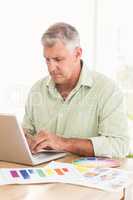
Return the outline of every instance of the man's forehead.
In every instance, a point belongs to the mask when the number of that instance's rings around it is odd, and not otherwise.
[[[66,54],[65,54],[61,51],[62,52],[57,51],[59,52],[48,52],[44,51],[44,57],[47,58],[54,58],[52,59],[57,58],[62,58],[66,56]]]
[[[66,48],[66,47],[65,43],[60,40],[57,40],[56,42],[49,44],[45,44],[42,46],[46,49],[49,48],[47,49],[52,48],[50,49],[55,48]]]
[[[70,54],[70,52],[66,47],[62,48],[57,48],[56,46],[56,49],[53,45],[53,47],[44,47],[43,51],[44,57],[50,57],[48,56],[53,57],[63,57],[69,54]]]

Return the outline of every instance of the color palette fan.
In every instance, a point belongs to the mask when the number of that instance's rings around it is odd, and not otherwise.
[[[121,164],[121,160],[113,159],[105,157],[83,157],[74,161],[73,162],[74,165],[76,165],[84,167],[94,167],[92,168],[99,167],[119,167]]]

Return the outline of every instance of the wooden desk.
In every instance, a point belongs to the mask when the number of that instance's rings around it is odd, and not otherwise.
[[[24,185],[10,185],[0,186],[0,199],[5,200],[69,200],[88,200],[86,199],[95,200],[122,200],[123,198],[123,191],[116,192],[112,193],[113,192],[108,192],[96,189],[78,186],[68,184],[64,184],[60,183],[53,184],[49,183],[51,184],[44,184]],[[25,167],[24,165],[14,164],[12,163],[0,162],[0,168],[5,167],[3,168],[10,167]],[[76,158],[77,158],[77,156],[71,155],[68,156],[58,160],[64,162],[70,162]],[[45,165],[46,164],[42,164],[38,166],[41,167]],[[126,166],[126,162],[124,162],[125,167]]]
[[[124,160],[121,167],[120,168],[130,171],[133,171],[133,158],[128,158]],[[133,200],[133,184],[131,185],[127,188],[125,190],[125,195],[123,196],[125,196],[124,200]]]

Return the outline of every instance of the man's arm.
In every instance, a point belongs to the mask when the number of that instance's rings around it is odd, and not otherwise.
[[[93,146],[91,140],[87,139],[71,138],[65,138],[65,140],[64,147],[61,147],[65,150],[63,151],[66,151],[77,154],[81,156],[94,156],[94,151]]]
[[[121,92],[118,88],[113,86],[111,90],[109,87],[105,87],[105,90],[103,90],[104,94],[102,92],[101,97],[101,99],[99,107],[100,112],[99,117],[99,123],[98,136],[92,137],[90,138],[92,142],[94,149],[95,155],[98,156],[120,157],[124,157],[128,154],[129,148],[129,140],[127,122],[126,110],[124,109],[124,105],[123,96]]]
[[[42,149],[55,149],[59,151],[64,151],[74,153],[83,156],[94,156],[94,152],[92,142],[91,144],[91,140],[86,139],[72,138],[64,138],[57,135],[53,133],[49,133],[45,131],[40,131],[35,137],[35,141],[31,148],[32,148],[32,152],[35,153],[39,152]]]

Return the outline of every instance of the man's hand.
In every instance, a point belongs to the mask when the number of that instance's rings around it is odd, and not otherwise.
[[[25,134],[26,139],[28,143],[30,150],[32,150],[32,146],[34,145],[35,141],[34,136],[33,136],[30,134]]]
[[[59,151],[64,151],[73,153],[77,154],[81,156],[95,156],[92,142],[88,139],[72,138],[64,138],[55,134],[56,133],[51,133],[47,131],[42,130],[34,136],[30,135],[31,134],[26,134],[26,136],[31,152],[35,154],[35,153],[39,152],[43,149],[53,149]],[[26,133],[25,130],[24,132]]]
[[[46,131],[43,130],[39,132],[39,134],[38,132],[36,136],[34,136],[34,141],[31,146],[31,150],[33,154],[34,152],[34,154],[38,152],[43,149],[51,149],[60,150],[58,151],[63,150],[64,142],[65,138],[63,138],[53,133],[50,133]]]

